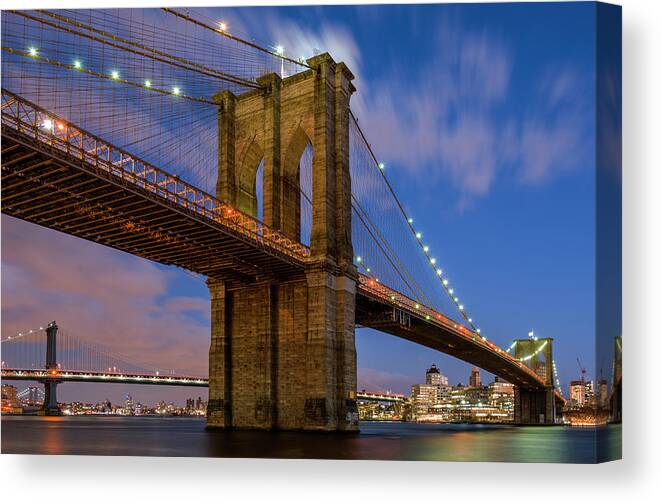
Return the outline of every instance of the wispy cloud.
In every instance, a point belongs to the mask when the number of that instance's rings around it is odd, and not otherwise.
[[[525,111],[519,110],[511,75],[516,63],[506,45],[498,38],[482,33],[460,32],[456,30],[440,37],[434,59],[428,62],[415,79],[402,67],[391,72],[391,77],[371,86],[369,95],[356,106],[361,120],[380,155],[411,174],[428,189],[433,189],[435,184],[449,182],[457,193],[456,208],[463,209],[480,197],[486,196],[500,180],[533,185],[544,183],[558,173],[574,169],[585,161],[589,143],[586,130],[588,112],[582,87],[586,76],[569,66],[538,76],[538,83],[528,84],[537,89],[527,99],[532,100]]]

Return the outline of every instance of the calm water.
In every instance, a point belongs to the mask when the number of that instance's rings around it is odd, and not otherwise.
[[[187,456],[234,457],[417,460],[594,463],[595,430],[569,428],[560,426],[542,427],[523,427],[492,425],[450,425],[403,423],[378,423],[362,422],[360,434],[240,432],[206,431],[204,418],[110,417],[66,417],[2,416],[2,453],[156,456]],[[601,430],[607,438],[609,457],[618,458],[621,452],[621,425],[613,425]]]

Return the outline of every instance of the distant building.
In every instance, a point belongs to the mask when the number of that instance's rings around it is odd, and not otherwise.
[[[514,385],[496,377],[494,381],[488,386],[489,390],[489,403],[494,407],[505,412],[511,416],[510,419],[513,418],[514,408]]]
[[[594,382],[590,380],[591,381],[586,381],[585,386],[585,403],[593,405],[595,401]]]
[[[448,378],[440,372],[436,365],[437,364],[432,364],[430,368],[426,371],[426,384],[438,385],[443,386],[448,386]]]
[[[481,381],[480,372],[478,368],[477,367],[473,367],[469,378],[469,387],[476,388],[480,387],[481,385]]]
[[[134,413],[134,407],[133,400],[130,394],[127,394],[125,398],[124,410],[124,414],[127,415],[133,415]]]
[[[191,414],[195,409],[195,401],[193,398],[189,398],[187,399],[186,400],[186,405],[185,407],[186,413]]]
[[[439,386],[435,384],[414,384],[411,389],[411,400],[414,414],[428,414],[430,408],[434,406],[438,402]]]
[[[581,406],[586,403],[586,383],[581,380],[570,381],[570,400],[573,405]]]
[[[441,374],[436,365],[432,365],[426,372],[426,383],[412,385],[407,418],[421,422],[496,422],[500,423],[513,421],[514,411],[514,385],[497,378],[487,386],[482,386],[479,368],[473,368],[470,375],[469,386],[465,386],[460,383],[455,386],[447,386],[447,378]],[[366,409],[369,405],[365,404],[365,410],[363,414],[373,416],[379,411]]]

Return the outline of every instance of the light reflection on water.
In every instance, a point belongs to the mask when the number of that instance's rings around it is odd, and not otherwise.
[[[403,423],[376,423],[362,422],[360,434],[335,434],[321,433],[224,431],[206,430],[203,418],[122,417],[84,416],[47,418],[34,416],[2,416],[2,453],[115,455],[299,458],[413,460],[589,463],[595,461],[595,443],[596,433],[594,429],[573,429],[561,426],[541,427],[522,427],[498,425],[450,425]],[[621,457],[621,425],[612,425],[599,431],[606,447],[601,457],[613,459]]]

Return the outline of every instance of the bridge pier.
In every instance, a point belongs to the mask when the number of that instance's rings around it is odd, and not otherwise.
[[[517,387],[515,388],[514,421],[517,425],[526,425],[555,424],[556,414],[555,399],[553,387],[542,389],[534,389],[530,390]]]
[[[216,97],[219,104],[219,169],[217,195],[242,211],[256,215],[255,175],[262,159],[264,163],[263,205],[265,223],[293,239],[300,240],[300,192],[300,170],[300,158],[308,144],[313,150],[311,255],[303,271],[286,277],[276,276],[265,270],[250,273],[235,271],[208,280],[211,302],[211,343],[209,357],[209,395],[207,425],[216,428],[340,431],[357,431],[355,325],[355,303],[357,272],[354,265],[351,238],[351,186],[349,168],[349,99],[354,90],[350,80],[354,78],[343,63],[336,64],[329,55],[323,54],[308,60],[311,70],[283,79],[274,73],[258,79],[263,89],[236,96],[226,91]]]
[[[346,277],[338,277],[321,270],[310,270],[304,278],[277,283],[267,281],[243,286],[216,279],[208,279],[211,301],[211,343],[209,357],[209,396],[207,422],[209,427],[244,429],[321,430],[357,430],[356,381],[354,326],[355,281]]]

